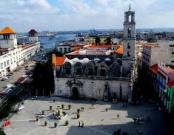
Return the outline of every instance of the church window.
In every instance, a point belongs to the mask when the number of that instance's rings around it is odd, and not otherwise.
[[[75,71],[76,75],[81,75],[83,73],[82,70],[82,64],[80,63],[76,63],[75,66]]]
[[[67,62],[67,63],[64,64],[64,70],[65,74],[70,75],[71,73],[71,64]]]
[[[131,48],[129,42],[127,45],[127,49],[130,49]]]
[[[106,76],[106,70],[105,69],[101,69],[100,72],[101,77],[102,76]]]
[[[86,66],[85,73],[87,75],[93,75],[94,73],[94,69],[92,65],[90,64]]]

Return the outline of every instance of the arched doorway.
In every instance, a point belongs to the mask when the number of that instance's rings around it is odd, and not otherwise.
[[[77,87],[73,87],[72,90],[72,99],[77,99],[75,100],[79,99],[79,92]]]

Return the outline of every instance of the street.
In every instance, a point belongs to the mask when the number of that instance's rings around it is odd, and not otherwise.
[[[6,88],[7,84],[12,84],[18,80],[18,79],[24,75],[25,75],[27,70],[30,71],[28,70],[32,70],[32,69],[35,64],[35,62],[31,61],[28,62],[19,67],[17,67],[17,68],[14,72],[13,70],[13,74],[11,76],[10,75],[8,80],[1,81],[0,79],[0,92],[1,92]],[[28,66],[26,71],[25,67]]]

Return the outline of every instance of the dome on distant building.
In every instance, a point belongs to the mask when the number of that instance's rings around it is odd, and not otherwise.
[[[111,59],[109,58],[105,58],[105,61],[111,61]]]
[[[80,61],[83,63],[87,63],[91,61],[87,58],[85,58]]]
[[[99,62],[101,60],[99,58],[95,58],[94,61]]]
[[[13,29],[9,27],[7,27],[3,28],[0,32],[0,35],[9,34],[16,34],[16,33]]]
[[[37,32],[35,29],[34,29],[32,29],[28,32],[29,36],[33,36],[38,33]]]

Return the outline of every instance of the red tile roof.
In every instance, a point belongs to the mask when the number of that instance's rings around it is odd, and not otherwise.
[[[169,82],[168,82],[167,86],[168,84],[168,87],[173,87],[174,85],[174,80]]]
[[[102,48],[111,49],[111,45],[104,44],[98,45],[93,44],[93,45],[86,47],[89,48]]]
[[[166,67],[165,65],[165,67],[159,66],[159,71],[164,74],[168,76],[170,78],[168,79],[174,80],[174,69],[170,67]]]
[[[67,57],[63,56],[61,57],[56,57],[56,66],[60,66],[63,65],[66,58]]]
[[[123,55],[124,51],[124,49],[123,45],[119,45],[119,47],[115,49],[115,53],[121,55]]]
[[[150,71],[156,75],[158,71],[158,64],[155,64],[150,67]]]
[[[16,33],[13,29],[9,27],[7,27],[3,28],[0,32],[0,35],[7,34],[16,34]]]
[[[64,64],[66,57],[67,56],[56,56],[54,53],[52,56],[52,62],[53,66],[62,66]]]

